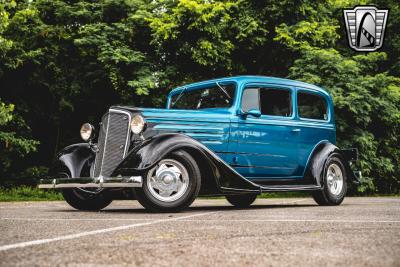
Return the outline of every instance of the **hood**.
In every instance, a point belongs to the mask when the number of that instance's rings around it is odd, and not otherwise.
[[[153,122],[153,123],[166,121],[185,122],[204,122],[225,123],[230,121],[229,116],[230,118],[231,110],[224,108],[217,108],[197,110],[186,110],[155,108],[141,108],[125,106],[115,106],[111,108],[116,108],[120,109],[127,110],[133,113],[137,112],[142,114],[146,119],[147,122]]]
[[[168,109],[140,108],[124,106],[116,106],[116,108],[130,111],[132,113],[141,113],[147,122],[147,128],[143,135],[146,138],[162,133],[183,133],[205,144],[211,149],[222,146],[228,142],[229,136],[230,121],[231,111],[228,109],[219,109],[186,110]]]

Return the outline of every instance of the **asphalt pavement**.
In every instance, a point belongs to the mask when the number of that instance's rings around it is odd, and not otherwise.
[[[208,200],[198,199],[187,211],[173,214],[164,213],[158,214],[148,213],[135,201],[116,201],[103,211],[97,212],[86,212],[76,211],[63,202],[30,202],[0,203],[0,266],[213,266],[400,266],[400,198],[346,198],[342,206],[330,207],[321,207],[316,205],[311,198],[271,199],[258,199],[251,208],[239,210],[232,207],[223,199]]]

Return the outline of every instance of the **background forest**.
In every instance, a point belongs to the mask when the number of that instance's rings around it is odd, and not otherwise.
[[[58,150],[71,143],[80,142],[79,129],[82,123],[88,121],[96,123],[110,105],[120,103],[147,107],[152,106],[163,107],[168,91],[185,83],[216,77],[246,74],[275,76],[301,80],[322,86],[332,94],[335,102],[338,142],[341,147],[358,147],[360,154],[359,168],[363,171],[364,179],[359,191],[369,193],[400,193],[400,4],[398,0],[366,1],[336,0],[323,1],[307,0],[298,1],[280,0],[263,1],[251,0],[229,1],[197,0],[94,0],[90,1],[32,0],[0,0],[0,185],[7,187],[24,184],[35,184],[37,179],[45,174]],[[377,52],[363,53],[352,51],[347,44],[342,8],[351,8],[359,4],[371,4],[390,9],[383,48]]]

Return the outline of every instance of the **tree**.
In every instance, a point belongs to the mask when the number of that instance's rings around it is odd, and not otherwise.
[[[358,54],[345,49],[344,40],[340,40],[339,30],[344,31],[341,18],[335,13],[338,9],[337,4],[344,4],[333,0],[326,5],[317,8],[318,16],[313,16],[314,11],[304,20],[292,25],[281,24],[277,29],[277,35],[275,39],[286,46],[291,50],[297,51],[301,55],[294,61],[288,77],[319,85],[325,88],[332,94],[335,104],[335,112],[337,124],[337,135],[340,147],[357,147],[361,156],[358,166],[362,171],[365,177],[363,186],[358,189],[362,191],[398,192],[400,184],[399,170],[400,158],[399,142],[400,130],[400,78],[389,75],[389,71],[383,71],[382,66],[387,66],[388,57],[386,52],[362,54]]]
[[[36,151],[39,142],[31,139],[26,138],[21,135],[23,131],[29,131],[29,129],[21,118],[13,113],[14,109],[14,105],[5,103],[0,101],[0,176],[4,179],[0,182],[4,184],[8,181],[13,180],[7,175],[14,174],[15,176],[15,171],[22,171],[18,165],[17,160],[31,153]]]
[[[12,0],[0,3],[0,88],[2,101],[15,104],[13,118],[4,129],[28,140],[36,139],[41,142],[34,158],[26,157],[21,166],[49,166],[54,155],[64,146],[79,141],[79,126],[86,121],[97,122],[111,104],[127,104],[139,106],[163,106],[166,94],[173,88],[184,83],[222,76],[245,74],[266,75],[298,79],[322,86],[333,95],[336,107],[338,141],[341,146],[358,148],[361,155],[360,167],[369,180],[361,190],[385,192],[399,192],[399,111],[400,39],[398,35],[400,10],[398,1],[379,0],[376,6],[390,8],[384,47],[379,53],[359,54],[348,47],[343,21],[343,8],[350,8],[359,4],[370,4],[369,0],[360,2],[354,0],[304,1],[280,0],[265,1],[247,0],[234,1],[198,0],[73,0]],[[9,129],[18,118],[26,122],[25,127]],[[32,127],[32,139],[26,125]],[[1,176],[11,176],[9,170]]]

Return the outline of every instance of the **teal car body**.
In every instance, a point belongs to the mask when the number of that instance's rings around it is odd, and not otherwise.
[[[331,96],[322,88],[302,82],[285,79],[256,76],[242,76],[238,77],[218,79],[192,84],[172,90],[168,96],[166,109],[140,109],[152,131],[151,135],[168,132],[181,133],[189,136],[205,145],[239,173],[250,180],[276,179],[294,179],[299,180],[303,178],[311,155],[318,145],[325,142],[336,145],[336,137],[333,102]],[[261,115],[260,117],[242,116],[242,96],[245,88],[250,86],[264,86],[270,88],[277,88],[290,91],[290,99],[293,111],[291,116],[277,116]],[[171,104],[173,96],[179,95],[183,90],[190,91],[212,86],[216,82],[224,84],[228,83],[235,85],[235,93],[232,105],[226,108],[215,108],[192,110],[172,109]],[[320,96],[327,103],[327,120],[308,119],[299,117],[297,105],[297,92],[308,92]]]

